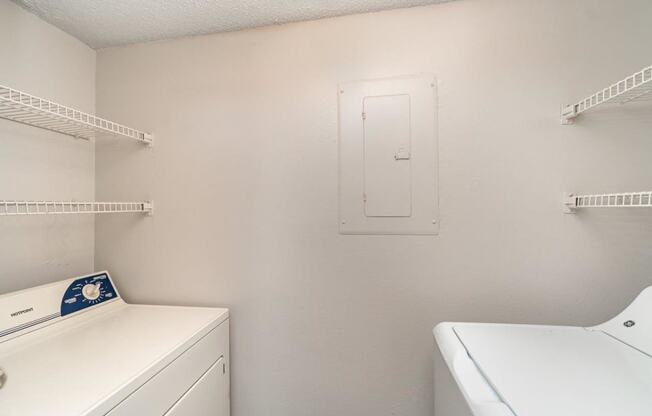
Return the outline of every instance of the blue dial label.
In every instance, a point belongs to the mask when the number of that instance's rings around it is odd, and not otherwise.
[[[78,279],[72,282],[64,294],[61,304],[61,317],[113,299],[118,296],[113,286],[111,281],[106,273],[102,273],[97,275]]]

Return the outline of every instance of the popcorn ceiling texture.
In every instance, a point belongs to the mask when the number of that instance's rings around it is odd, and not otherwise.
[[[140,0],[136,1],[130,0],[13,0],[18,4],[96,49],[142,42],[227,31],[344,15],[440,3],[448,0]]]

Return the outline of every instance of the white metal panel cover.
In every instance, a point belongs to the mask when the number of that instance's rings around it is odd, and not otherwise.
[[[411,175],[410,152],[410,95],[400,95],[365,97],[363,101],[364,151],[364,191],[365,215],[369,217],[409,217],[411,213]]]
[[[437,152],[436,79],[431,75],[414,76],[355,82],[341,84],[339,91],[339,117],[340,139],[339,143],[340,217],[340,232],[344,234],[438,234]]]

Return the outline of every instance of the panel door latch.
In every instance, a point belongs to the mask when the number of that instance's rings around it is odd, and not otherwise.
[[[403,148],[400,148],[394,156],[394,159],[398,161],[399,160],[410,160],[411,156],[409,151]]]

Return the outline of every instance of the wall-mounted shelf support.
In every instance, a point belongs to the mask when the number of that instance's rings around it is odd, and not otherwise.
[[[566,105],[562,107],[561,116],[561,120],[562,124],[572,124],[575,118],[581,114],[591,109],[603,104],[614,103],[623,104],[634,101],[652,100],[652,65],[627,77],[613,84],[572,105]]]
[[[149,201],[141,202],[92,202],[70,201],[4,201],[0,200],[0,216],[39,215],[83,214],[135,213],[140,213],[152,216],[153,212],[153,202]]]
[[[153,145],[153,136],[147,133],[68,107],[4,86],[0,85],[0,118],[3,118],[71,136],[88,140],[93,139],[98,132],[114,136],[132,139],[148,145]]]
[[[652,191],[645,191],[643,192],[615,193],[609,194],[580,195],[568,193],[564,194],[564,209],[566,213],[575,213],[578,209],[587,208],[606,208],[647,207],[652,207]]]

